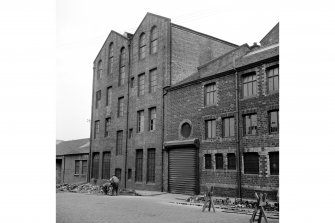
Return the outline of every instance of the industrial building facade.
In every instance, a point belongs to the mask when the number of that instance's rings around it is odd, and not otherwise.
[[[212,160],[216,157],[226,165],[226,153],[221,152],[221,157],[212,153],[213,146],[223,151],[231,151],[236,153],[236,143],[233,135],[226,140],[219,139],[219,126],[214,122],[209,122],[207,116],[212,120],[217,120],[222,112],[230,117],[237,109],[230,104],[235,103],[234,92],[228,91],[223,98],[215,92],[220,92],[225,88],[220,88],[219,82],[224,80],[217,81],[218,85],[205,83],[207,91],[216,97],[208,96],[205,101],[212,105],[202,110],[199,99],[204,97],[204,86],[197,79],[195,84],[191,84],[195,76],[202,72],[209,76],[218,75],[216,61],[221,65],[226,61],[225,56],[235,51],[236,65],[238,60],[237,56],[242,56],[252,50],[247,46],[239,46],[193,30],[171,23],[170,19],[149,13],[147,13],[134,34],[125,33],[124,35],[111,31],[94,62],[92,101],[91,136],[89,171],[88,180],[96,179],[100,182],[114,174],[121,179],[121,187],[149,190],[161,190],[179,193],[199,193],[206,184],[210,183],[217,187],[228,186],[236,194],[237,170],[228,171],[231,176],[230,182],[218,183],[216,177],[226,182],[225,168],[220,175],[203,167],[204,158],[207,162],[206,167],[213,166],[214,162],[209,163],[209,154]],[[249,100],[240,101],[239,108],[249,107],[250,101],[262,101],[266,99],[257,87],[257,97]],[[204,129],[204,125],[211,126],[212,132],[205,131],[204,135],[199,129]],[[265,146],[256,145],[251,149],[256,153]],[[248,120],[254,128],[255,117],[251,115]],[[257,79],[260,74],[256,74],[257,84],[260,85],[261,81]],[[241,136],[240,145],[244,145],[244,138]],[[250,136],[250,140],[258,141],[254,136]],[[238,159],[229,155],[230,160]],[[230,125],[235,126],[233,118]],[[263,140],[262,134],[258,134],[259,138]],[[256,103],[252,109],[258,109]],[[255,80],[251,76],[250,83]],[[226,193],[226,189],[219,192]],[[230,85],[233,81],[227,85],[234,90]],[[231,95],[225,99],[226,94]]]

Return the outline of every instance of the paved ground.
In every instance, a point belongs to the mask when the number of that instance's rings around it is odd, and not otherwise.
[[[242,214],[226,213],[217,210],[217,213],[209,212],[201,212],[201,207],[180,205],[168,203],[171,201],[176,201],[180,198],[186,197],[182,195],[164,194],[153,196],[112,196],[94,195],[75,193],[57,193],[56,198],[56,213],[57,223],[126,223],[130,222],[134,223],[138,222],[145,223],[171,222],[180,223],[188,223],[207,222],[211,223],[218,222],[222,223],[243,222],[248,223],[251,216]],[[269,219],[269,223],[278,223],[278,220]]]

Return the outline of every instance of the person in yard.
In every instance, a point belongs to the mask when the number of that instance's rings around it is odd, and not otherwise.
[[[109,190],[109,188],[111,185],[111,183],[109,182],[107,182],[102,185],[102,190],[105,195],[107,195]]]
[[[113,174],[112,178],[110,178],[111,185],[113,189],[112,190],[112,195],[116,194],[115,195],[116,197],[119,193],[119,187],[118,189],[119,185],[119,179],[114,175]]]

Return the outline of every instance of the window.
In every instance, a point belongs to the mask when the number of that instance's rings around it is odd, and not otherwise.
[[[116,168],[115,171],[115,175],[119,180],[121,183],[121,168]]]
[[[135,181],[138,182],[142,182],[142,178],[143,164],[143,150],[141,149],[137,149],[136,152],[135,169],[136,167],[135,172]]]
[[[114,54],[113,49],[113,44],[112,42],[109,46],[109,53],[108,62],[109,60],[108,65],[108,74],[110,75],[112,74],[113,62],[113,58]]]
[[[97,152],[95,153],[93,153],[92,171],[92,177],[96,179],[100,178],[99,177],[99,153]]]
[[[144,74],[140,74],[138,77],[138,96],[144,95],[144,86],[145,88],[144,83]]]
[[[157,87],[157,69],[152,69],[154,70],[150,70],[149,75],[149,93],[154,93],[156,91]]]
[[[228,170],[236,170],[236,160],[235,153],[229,153],[227,154],[228,168],[227,166]]]
[[[109,152],[104,152],[103,155],[102,172],[102,179],[109,179],[110,177],[110,167],[111,153]]]
[[[130,140],[133,136],[133,128],[129,129],[129,138]]]
[[[142,111],[138,111],[137,114],[137,131],[138,133],[143,132],[144,128],[144,110],[140,110]]]
[[[80,161],[81,160],[75,160],[75,174],[78,175],[79,175]]]
[[[247,174],[258,174],[259,172],[259,156],[257,152],[250,152],[248,153],[244,153],[244,173]]]
[[[215,83],[211,84],[205,85],[205,106],[207,106],[216,104],[216,84]]]
[[[119,86],[120,86],[124,85],[125,79],[125,66],[124,66],[120,68],[119,82]]]
[[[98,81],[101,77],[102,73],[102,61],[101,59],[98,63],[97,76]]]
[[[279,67],[275,67],[267,70],[268,84],[268,91],[271,92],[278,91],[279,89]]]
[[[145,58],[146,44],[146,38],[145,33],[143,33],[140,35],[139,44],[139,57],[140,59],[144,59]]]
[[[157,52],[158,44],[158,36],[157,27],[155,26],[151,29],[150,38],[150,53],[152,54]]]
[[[148,149],[147,158],[147,182],[149,182],[154,183],[155,181],[155,150],[154,148],[152,149]]]
[[[118,110],[117,115],[118,117],[122,117],[124,112],[124,97],[120,97],[118,100]]]
[[[122,145],[123,135],[123,131],[121,130],[122,131],[117,131],[116,147],[116,155],[121,155],[122,153]]]
[[[212,167],[211,154],[205,154],[205,169],[212,169]]]
[[[119,86],[123,85],[125,80],[125,67],[126,63],[125,59],[126,61],[125,47],[122,47],[120,51],[120,64],[119,81]]]
[[[128,169],[128,175],[127,173],[128,177],[128,180],[131,180],[132,178],[132,169]]]
[[[108,87],[107,89],[106,102],[106,106],[110,106],[112,103],[112,87]]]
[[[223,155],[219,153],[215,154],[216,169],[223,169]]]
[[[269,114],[269,133],[271,134],[280,132],[279,131],[279,112],[278,110],[276,111],[270,111]]]
[[[110,136],[110,132],[111,128],[110,130],[111,126],[111,118],[109,117],[105,119],[105,131],[104,136],[106,137]]]
[[[255,114],[248,114],[250,115],[246,115],[243,117],[244,125],[244,135],[256,135],[257,133],[257,115]]]
[[[133,88],[134,86],[134,77],[131,77],[130,87]]]
[[[86,175],[87,173],[87,160],[82,160],[82,169],[81,173],[82,175]]]
[[[191,125],[188,123],[186,122],[182,124],[181,129],[181,134],[184,138],[188,138],[190,136],[191,132]]]
[[[269,152],[270,169],[270,174],[273,175],[279,175],[279,152]]]
[[[256,74],[253,73],[243,77],[243,97],[248,97],[253,96],[257,94],[257,83]]]
[[[228,118],[224,118],[223,121],[223,137],[232,137],[234,136],[234,132],[235,124],[234,117],[230,117]]]
[[[101,97],[101,90],[100,90],[96,92],[96,103],[95,108],[98,109],[100,105]]]
[[[95,125],[94,138],[97,138],[98,135],[100,130],[100,122],[98,119],[96,122],[95,120]]]
[[[154,131],[156,128],[156,108],[150,108],[149,111],[149,131]]]
[[[206,133],[205,138],[208,139],[212,139],[216,137],[216,121],[214,118],[213,120],[209,120],[205,121],[206,129]]]

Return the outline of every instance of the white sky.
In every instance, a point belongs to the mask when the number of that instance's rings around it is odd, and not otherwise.
[[[56,135],[57,139],[68,140],[89,137],[89,126],[91,99],[93,61],[111,30],[121,33],[128,32],[133,33],[148,12],[171,18],[172,22],[239,45],[246,43],[250,45],[254,42],[259,42],[264,35],[279,21],[279,14],[275,6],[268,1],[249,2],[223,1],[207,1],[213,4],[206,4],[193,1],[151,1],[147,0],[139,1],[133,1],[131,5],[128,1],[110,1],[105,0],[95,1],[69,0],[57,0],[57,43],[56,47],[57,57],[57,108],[56,113],[57,117],[56,124],[57,128]]]

